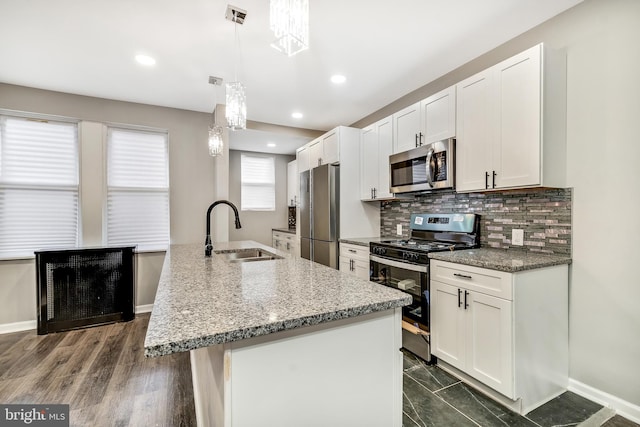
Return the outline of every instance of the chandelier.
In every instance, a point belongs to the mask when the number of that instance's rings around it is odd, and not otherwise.
[[[216,123],[217,94],[217,86],[221,85],[222,79],[217,77],[209,76],[209,83],[214,85],[214,107],[212,115],[212,122],[209,127],[208,132],[208,147],[210,156],[217,157],[223,153],[223,128]]]
[[[309,0],[270,0],[270,28],[274,32],[276,39],[271,46],[285,53],[290,57],[299,52],[309,48]]]
[[[237,58],[239,51],[239,45],[237,29],[238,24],[243,25],[247,12],[234,6],[227,6],[226,19],[233,21],[236,28],[234,28],[236,48],[234,62],[234,81],[226,84],[226,106],[225,110],[227,123],[228,128],[232,130],[240,130],[246,128],[246,97],[244,85],[238,81],[237,74]]]

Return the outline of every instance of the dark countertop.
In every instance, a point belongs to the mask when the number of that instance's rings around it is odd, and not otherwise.
[[[554,255],[514,250],[506,250],[487,248],[478,248],[476,249],[429,253],[429,258],[437,260],[507,272],[515,272],[571,263],[571,257],[563,255]]]
[[[398,236],[396,237],[373,237],[351,238],[342,238],[338,240],[342,243],[352,244],[369,247],[369,243],[374,242],[379,242],[383,240],[388,240],[397,239],[401,238]]]
[[[288,233],[292,234],[296,234],[296,230],[294,227],[293,229],[287,228],[272,228],[272,231]]]

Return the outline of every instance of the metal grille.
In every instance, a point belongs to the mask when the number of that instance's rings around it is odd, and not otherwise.
[[[43,334],[51,332],[122,320],[131,320],[134,316],[134,289],[133,246],[123,248],[110,248],[36,252],[36,259],[38,274],[38,303],[39,307],[38,326],[38,333]]]

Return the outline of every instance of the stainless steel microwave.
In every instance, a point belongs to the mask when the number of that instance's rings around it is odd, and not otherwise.
[[[452,138],[424,145],[407,151],[395,154],[389,157],[390,169],[390,192],[395,193],[415,192],[454,188],[455,140]]]

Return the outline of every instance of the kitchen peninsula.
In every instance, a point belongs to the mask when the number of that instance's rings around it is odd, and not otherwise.
[[[145,354],[152,357],[190,350],[197,420],[200,426],[248,426],[252,425],[305,426],[345,425],[400,426],[402,422],[402,384],[401,325],[401,307],[412,302],[409,295],[270,248],[252,241],[215,243],[213,257],[205,257],[203,245],[172,245],[166,256],[145,341]],[[284,258],[235,263],[227,258],[227,253],[254,247]]]

